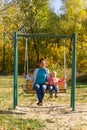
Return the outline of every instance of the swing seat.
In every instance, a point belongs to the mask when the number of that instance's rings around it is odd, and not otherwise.
[[[33,81],[27,80],[26,84],[23,86],[23,91],[28,94],[32,94],[36,93],[35,89],[32,89],[32,87]],[[59,92],[62,93],[66,93],[66,82],[65,78],[60,78],[59,83],[58,81]],[[46,93],[49,93],[49,90],[47,88]]]
[[[59,89],[67,88],[66,87],[66,79],[64,78],[60,78],[58,82]]]

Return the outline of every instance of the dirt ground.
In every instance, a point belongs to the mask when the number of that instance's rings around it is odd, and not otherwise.
[[[71,109],[70,104],[61,104],[53,102],[45,101],[47,102],[44,102],[43,106],[37,106],[35,102],[33,104],[29,104],[29,106],[18,106],[17,105],[16,110],[12,110],[17,113],[17,112],[20,113],[25,113],[21,116],[24,118],[31,118],[38,119],[42,121],[45,121],[46,125],[46,128],[42,129],[45,130],[87,130],[87,104],[76,104],[76,110],[74,111],[72,111],[72,107]]]

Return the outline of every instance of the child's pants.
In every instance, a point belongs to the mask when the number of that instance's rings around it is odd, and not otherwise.
[[[49,88],[49,92],[51,95],[54,89],[55,91],[55,93],[58,94],[59,93],[59,89],[58,86],[50,86],[47,88]]]

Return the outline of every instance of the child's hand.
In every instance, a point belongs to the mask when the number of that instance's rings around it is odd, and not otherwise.
[[[50,81],[50,85],[53,85],[53,83],[54,82]]]
[[[49,85],[49,82],[45,82],[45,85]]]
[[[54,85],[57,86],[58,84],[58,82],[55,82]]]

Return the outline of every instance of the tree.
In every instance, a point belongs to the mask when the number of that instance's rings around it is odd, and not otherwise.
[[[14,31],[17,31],[18,30],[18,26],[20,26],[19,22],[17,18],[18,12],[19,12],[19,8],[16,4],[14,5],[10,3],[9,4],[5,2],[2,4],[1,13],[1,17],[0,26],[1,30],[0,28],[1,32],[0,30],[1,36],[0,34],[2,41],[1,39],[2,48],[2,52],[1,57],[2,57],[1,59],[2,63],[1,61],[2,65],[1,64],[2,68],[1,69],[3,72],[8,71],[9,71],[9,68],[12,72],[13,71],[13,67],[11,68],[10,69],[10,64],[12,67],[14,63],[13,62],[13,46],[14,48],[13,44],[14,40],[13,42],[14,38]],[[19,17],[20,19],[20,14]]]
[[[26,25],[26,33],[31,33],[31,34],[40,32],[44,32],[44,28],[46,28],[46,25],[48,21],[47,16],[48,18],[48,14],[49,8],[46,6],[48,6],[48,2],[47,0],[44,2],[40,0],[35,1],[35,0],[30,1],[30,2],[26,0],[23,0],[21,3],[21,11],[23,14],[23,23],[25,27]],[[38,62],[40,57],[38,49],[38,45],[37,44],[39,43],[36,43],[36,40],[33,36],[33,47],[35,51],[36,55],[37,62]]]

